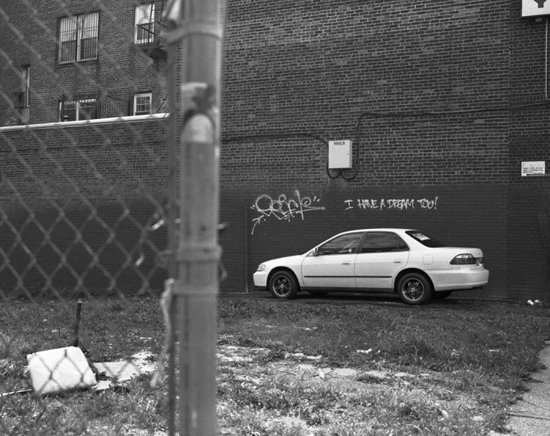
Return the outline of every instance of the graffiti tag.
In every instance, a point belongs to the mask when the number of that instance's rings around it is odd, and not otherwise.
[[[427,210],[437,209],[438,196],[433,199],[424,198],[418,199],[358,199],[354,202],[352,199],[344,200],[346,206],[345,210],[347,210],[356,208],[361,209],[382,210],[387,209],[408,210],[415,209],[429,209]]]
[[[300,217],[303,221],[305,212],[325,210],[325,206],[315,206],[314,203],[319,203],[320,199],[315,196],[313,198],[309,197],[301,197],[300,192],[295,189],[294,196],[288,197],[284,194],[280,194],[278,197],[274,198],[267,194],[263,194],[257,198],[251,208],[261,214],[252,220],[254,224],[251,233],[254,234],[254,230],[257,225],[269,218],[274,218],[278,220],[285,220],[289,221],[294,218]]]

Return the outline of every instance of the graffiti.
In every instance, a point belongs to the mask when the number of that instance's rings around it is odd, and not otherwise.
[[[254,224],[251,232],[253,235],[256,226],[269,218],[274,218],[278,220],[290,220],[298,217],[304,220],[304,214],[307,212],[325,210],[325,206],[315,206],[314,203],[317,203],[321,200],[315,196],[313,198],[309,197],[301,197],[300,192],[296,189],[293,197],[288,197],[284,194],[279,195],[276,199],[267,194],[263,194],[257,198],[251,208],[260,214],[260,215],[252,220]]]
[[[346,205],[345,211],[346,210],[357,208],[360,209],[382,210],[387,209],[408,210],[417,209],[425,209],[432,210],[437,209],[438,196],[432,199],[425,198],[417,199],[357,199],[356,201],[349,199],[343,201]]]

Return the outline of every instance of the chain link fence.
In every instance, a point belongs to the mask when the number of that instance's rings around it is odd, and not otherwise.
[[[169,95],[175,99],[176,63],[164,41],[169,26],[164,18],[169,5],[182,2],[122,0],[0,0],[0,304],[0,435],[52,435],[67,434],[120,435],[173,434],[176,417],[175,375],[161,378],[156,388],[149,385],[165,342],[167,326],[159,301],[167,279],[176,276],[174,216],[177,205],[175,123],[169,120]]]

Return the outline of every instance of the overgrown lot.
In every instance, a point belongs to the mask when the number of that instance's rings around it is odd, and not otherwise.
[[[332,297],[323,299],[302,298],[291,302],[271,300],[223,297],[219,300],[218,393],[218,418],[222,435],[340,436],[361,435],[481,435],[506,431],[506,408],[522,394],[523,382],[541,365],[536,356],[550,335],[549,308],[510,303],[469,301],[453,299],[420,307],[409,307],[390,299]],[[166,380],[159,390],[149,387],[151,374],[144,374],[126,384],[127,389],[110,389],[101,393],[85,390],[38,398],[30,393],[0,396],[0,435],[165,435],[168,403]],[[71,345],[77,300],[44,299],[3,301],[0,322],[0,393],[7,393],[31,388],[30,378],[24,371],[28,353]],[[143,350],[158,355],[164,343],[164,325],[157,297],[124,299],[118,297],[83,301],[80,343],[90,362],[121,360]]]

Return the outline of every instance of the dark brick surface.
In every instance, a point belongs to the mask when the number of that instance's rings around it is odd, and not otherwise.
[[[550,130],[545,77],[545,22],[520,18],[521,2],[472,0],[382,2],[311,0],[264,2],[237,0],[228,3],[225,47],[221,165],[221,219],[231,224],[220,239],[229,276],[221,289],[233,291],[245,289],[257,264],[264,259],[301,251],[342,229],[383,225],[417,227],[452,243],[478,246],[484,249],[492,282],[481,295],[502,298],[545,298],[548,294],[550,259],[543,242],[538,216],[550,213],[548,177],[520,177],[521,161],[550,161]],[[27,199],[46,191],[61,198],[74,189],[63,174],[76,181],[82,192],[94,199],[145,197],[161,202],[165,195],[166,159],[163,143],[166,134],[157,135],[157,128],[141,129],[139,138],[123,128],[103,127],[99,130],[88,128],[0,133],[6,173]],[[133,89],[164,89],[165,69],[120,42],[131,34],[133,2],[119,2],[111,7],[117,25],[102,10],[100,61],[79,68],[59,67],[50,55],[56,51],[52,39],[30,40],[44,56],[33,71],[35,94],[31,116],[43,121],[54,119],[46,108],[63,92],[98,92],[91,79],[106,90],[113,107],[106,105],[101,115],[126,111],[115,102],[127,101]],[[270,217],[251,230],[258,212],[251,208],[257,199],[295,198],[298,192],[326,209],[291,214],[288,220]],[[327,171],[328,140],[352,139],[354,150],[352,171]],[[437,208],[400,210],[357,208],[358,200],[412,199],[417,207],[422,198],[437,202]],[[67,13],[55,0],[41,2],[40,16],[54,30],[59,17]],[[96,6],[73,0],[64,9],[78,14]],[[27,48],[14,54],[17,65],[36,61]],[[56,168],[47,167],[41,140],[60,163]],[[39,178],[25,177],[26,168],[12,151],[17,150]],[[82,164],[82,155],[94,162],[104,179],[98,178],[89,164]],[[18,2],[9,2],[8,13],[22,12]],[[151,155],[138,152],[141,143],[150,144]],[[113,149],[124,154],[127,164],[122,166]],[[14,81],[9,67],[1,80]],[[52,78],[39,72],[54,70]],[[15,48],[18,39],[8,35]]]

